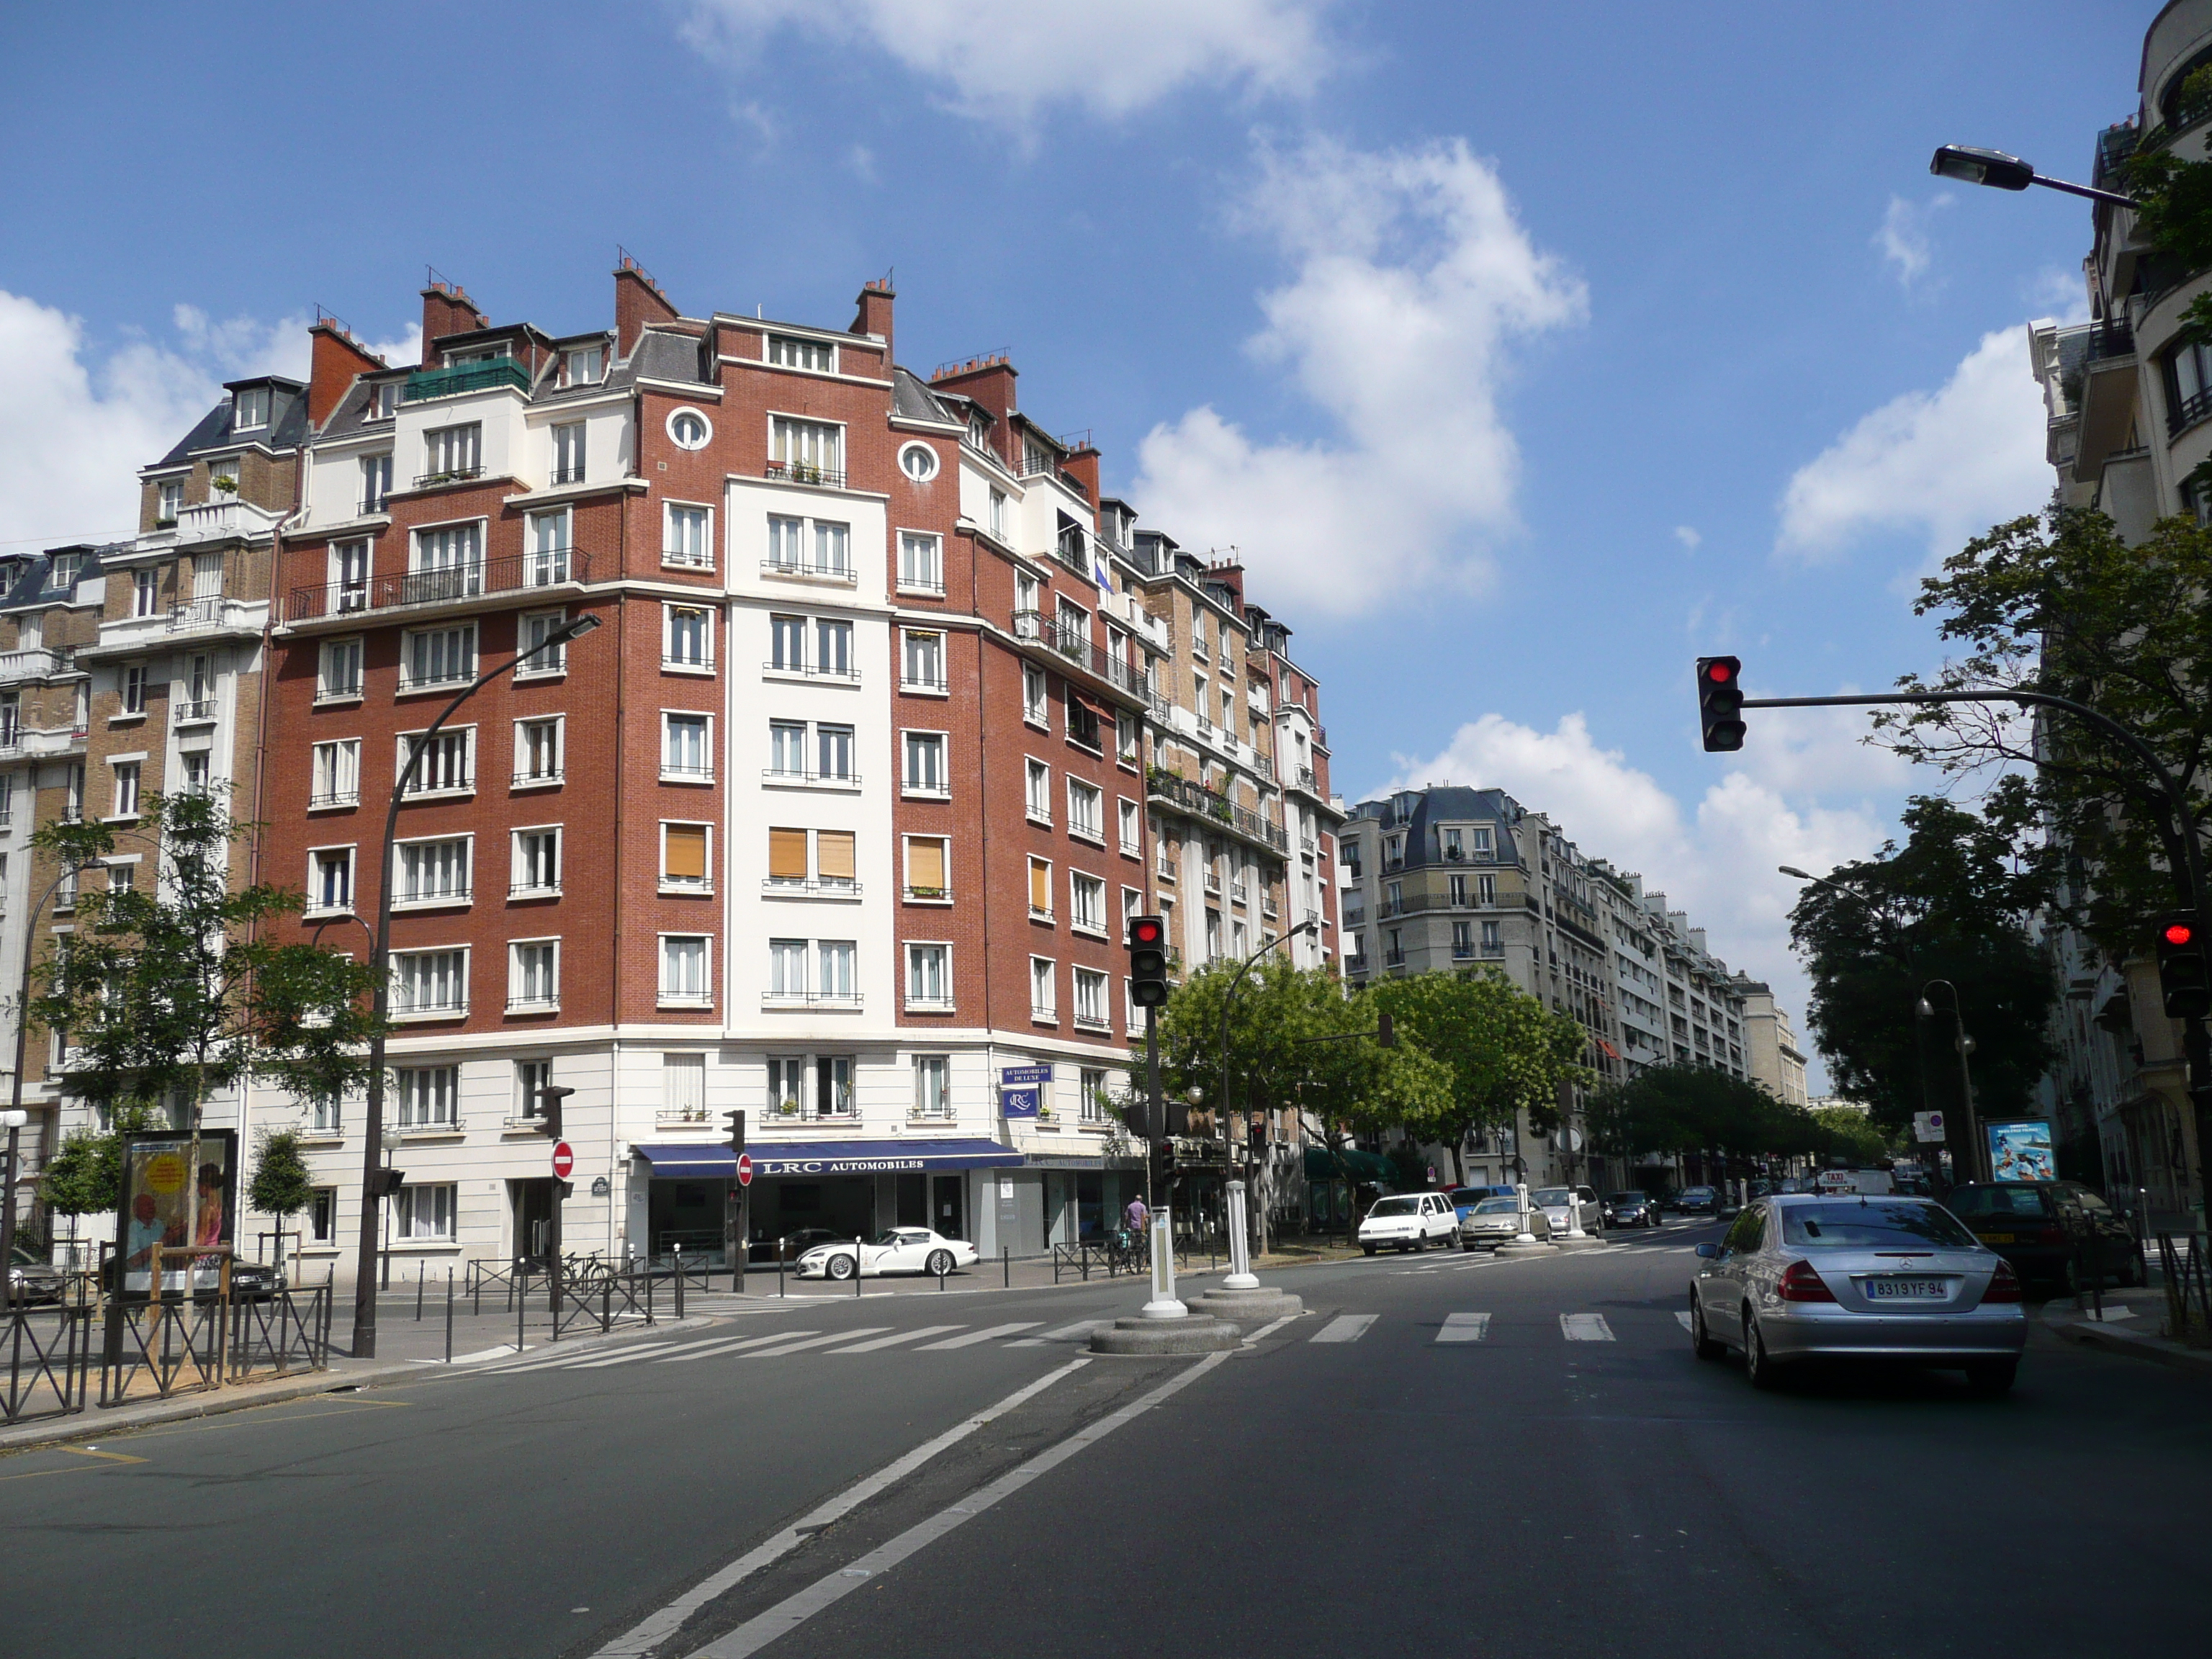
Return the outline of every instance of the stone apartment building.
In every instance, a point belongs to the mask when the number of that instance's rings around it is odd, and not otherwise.
[[[1776,1000],[1769,984],[1741,977],[1736,987],[1741,997],[1745,1056],[1751,1078],[1787,1104],[1803,1107],[1810,1104],[1806,1078],[1806,1056],[1799,1048],[1789,1013]]]

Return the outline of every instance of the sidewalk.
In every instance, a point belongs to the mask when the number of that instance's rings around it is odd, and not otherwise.
[[[2056,1298],[2044,1306],[2041,1316],[2045,1328],[2061,1338],[2107,1352],[2148,1360],[2212,1377],[2212,1350],[2185,1344],[2165,1334],[2168,1310],[2164,1290],[2154,1288],[2106,1291],[2102,1297],[2103,1318],[2100,1321],[2085,1295],[2078,1309],[2071,1297]]]

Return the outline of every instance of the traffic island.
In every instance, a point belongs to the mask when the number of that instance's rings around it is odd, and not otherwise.
[[[1587,1234],[1570,1234],[1555,1237],[1549,1248],[1563,1251],[1573,1251],[1602,1248],[1605,1242],[1601,1237]]]
[[[1298,1296],[1268,1287],[1256,1285],[1249,1288],[1212,1287],[1192,1299],[1190,1305],[1194,1314],[1224,1320],[1258,1322],[1301,1315],[1304,1311],[1302,1300]]]
[[[1525,1240],[1516,1240],[1498,1246],[1492,1253],[1497,1258],[1513,1259],[1547,1256],[1556,1252],[1556,1245],[1531,1238]]]
[[[1090,1351],[1096,1354],[1133,1356],[1193,1355],[1237,1349],[1243,1343],[1242,1331],[1226,1320],[1191,1314],[1179,1320],[1140,1316],[1118,1318],[1111,1327],[1095,1328],[1090,1336]]]

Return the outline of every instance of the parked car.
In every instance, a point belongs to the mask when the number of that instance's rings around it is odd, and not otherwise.
[[[1624,1191],[1607,1194],[1601,1201],[1603,1220],[1607,1226],[1638,1227],[1655,1227],[1660,1224],[1658,1201],[1643,1191]]]
[[[864,1277],[906,1273],[939,1275],[975,1265],[979,1255],[972,1243],[947,1239],[927,1228],[902,1227],[890,1230],[857,1248],[852,1242],[817,1245],[799,1258],[797,1275],[850,1281],[857,1272]]]
[[[17,1241],[10,1250],[5,1296],[8,1301],[21,1306],[59,1303],[64,1293],[66,1276],[27,1244]]]
[[[230,1273],[230,1292],[233,1302],[256,1302],[271,1299],[282,1286],[276,1269],[270,1264],[233,1260]],[[213,1300],[219,1288],[219,1269],[215,1262],[204,1260],[191,1268],[194,1300]],[[114,1296],[121,1282],[122,1256],[111,1254],[100,1270],[105,1294]],[[182,1267],[165,1267],[164,1276],[173,1293],[178,1289]],[[135,1294],[144,1295],[143,1287]]]
[[[1674,1208],[1686,1214],[1697,1213],[1713,1214],[1719,1202],[1719,1194],[1714,1188],[1708,1186],[1693,1186],[1683,1189],[1674,1200]]]
[[[1383,1247],[1418,1252],[1439,1241],[1447,1245],[1457,1236],[1458,1224],[1455,1207],[1443,1193],[1393,1194],[1379,1199],[1359,1224],[1357,1237],[1364,1255],[1371,1256]]]
[[[833,1230],[822,1227],[812,1227],[799,1230],[779,1238],[754,1239],[748,1247],[748,1261],[763,1261],[773,1265],[779,1258],[787,1262],[794,1262],[818,1245],[850,1241],[852,1234],[841,1235]]]
[[[1445,1195],[1453,1206],[1457,1218],[1463,1222],[1479,1203],[1495,1197],[1513,1195],[1514,1188],[1509,1186],[1486,1186],[1464,1187],[1450,1189]]]
[[[1530,1203],[1544,1211],[1551,1223],[1553,1234],[1565,1234],[1570,1231],[1569,1202],[1571,1195],[1583,1232],[1594,1236],[1602,1234],[1604,1224],[1602,1207],[1593,1189],[1586,1186],[1550,1187],[1531,1190]]]
[[[1462,1249],[1470,1252],[1480,1248],[1492,1248],[1517,1237],[1521,1230],[1521,1212],[1517,1196],[1494,1196],[1482,1200],[1459,1224],[1459,1236]],[[1545,1212],[1532,1206],[1529,1214],[1530,1231],[1536,1238],[1548,1240],[1552,1230]]]
[[[1788,1367],[1815,1360],[1851,1359],[1963,1369],[1977,1393],[1999,1395],[2011,1387],[2027,1334],[2020,1280],[2011,1264],[1972,1236],[1950,1212],[1928,1200],[1794,1195],[1763,1200],[1747,1207],[1721,1242],[1695,1247],[1703,1261],[1689,1292],[1692,1340],[1699,1358],[1713,1358],[1740,1347],[1754,1387],[1775,1388]]]
[[[2136,1285],[2143,1282],[2142,1264],[2125,1221],[2100,1196],[2076,1182],[1995,1182],[1954,1186],[1946,1199],[1946,1208],[1966,1223],[1981,1242],[2005,1257],[2025,1281],[2071,1288],[2078,1250],[2086,1253],[2087,1267],[2101,1272],[2107,1285]]]

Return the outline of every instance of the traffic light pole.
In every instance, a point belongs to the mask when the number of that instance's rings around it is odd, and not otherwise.
[[[1156,1005],[1146,1008],[1146,1073],[1148,1151],[1146,1163],[1146,1211],[1158,1208],[1154,1186],[1154,1170],[1159,1160],[1160,1145],[1167,1140],[1164,1104],[1162,1091],[1158,1034],[1158,1008]]]

